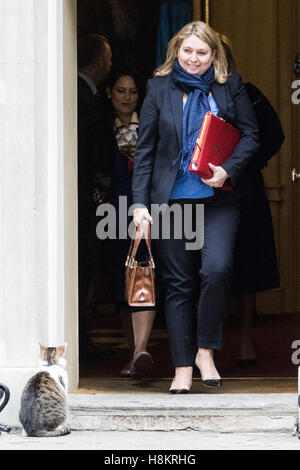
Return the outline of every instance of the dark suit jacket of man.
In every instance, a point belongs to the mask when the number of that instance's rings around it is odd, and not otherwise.
[[[110,112],[105,105],[100,103],[98,96],[93,94],[91,89],[84,79],[78,76],[78,177],[79,207],[83,212],[90,209],[95,212],[95,204],[92,199],[93,183],[93,179],[96,173],[100,172],[107,176],[111,176],[114,159],[114,153],[115,139],[113,125]]]
[[[151,203],[158,204],[168,203],[180,162],[179,155],[182,143],[183,92],[178,88],[170,75],[163,77],[154,77],[148,81],[146,98],[141,109],[139,135],[134,162],[134,170],[132,186],[133,203],[143,205],[149,208]],[[230,176],[230,181],[233,187],[232,191],[215,190],[216,198],[231,200],[242,196],[247,187],[247,166],[259,147],[259,133],[254,111],[239,74],[233,74],[229,76],[226,84],[213,83],[211,92],[219,108],[218,116],[235,126],[241,133],[241,139],[231,156],[222,166]],[[171,163],[177,159],[176,165]]]

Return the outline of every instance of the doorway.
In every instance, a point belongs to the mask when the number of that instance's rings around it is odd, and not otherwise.
[[[300,23],[298,0],[292,0],[288,6],[281,0],[266,0],[259,2],[247,0],[212,0],[208,2],[189,2],[191,16],[209,19],[211,26],[216,30],[224,33],[231,39],[239,68],[245,80],[256,84],[265,94],[278,112],[284,127],[286,138],[283,148],[263,172],[267,194],[271,206],[281,278],[280,288],[258,294],[255,339],[258,359],[255,365],[247,368],[239,367],[236,362],[239,345],[239,315],[234,300],[224,335],[224,348],[217,358],[218,366],[225,377],[296,377],[297,365],[292,363],[293,344],[300,329],[300,300],[299,289],[300,273],[294,260],[300,260],[300,251],[297,247],[297,229],[293,215],[294,208],[300,221],[299,189],[292,185],[289,175],[292,168],[297,165],[297,155],[300,151],[300,144],[295,122],[299,124],[299,114],[290,100],[291,84],[294,79],[292,70],[293,62],[299,41],[299,33],[296,25]],[[129,0],[125,2],[97,0],[78,0],[78,37],[91,33],[104,34],[112,45],[113,63],[138,68],[143,76],[144,84],[157,65],[158,39],[162,0]],[[95,349],[94,358],[80,364],[80,378],[92,377],[118,378],[121,369],[129,359],[129,351],[117,307],[110,295],[107,279],[99,274],[99,296],[96,308],[89,320],[89,334]],[[173,372],[163,314],[163,306],[159,305],[149,345],[155,364],[153,378],[170,377]],[[269,37],[269,41],[264,41],[265,34]],[[280,30],[280,44],[277,36]],[[199,3],[200,7],[194,8]]]

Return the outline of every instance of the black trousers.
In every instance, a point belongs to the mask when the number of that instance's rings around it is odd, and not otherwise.
[[[232,277],[234,245],[238,226],[240,201],[220,201],[213,199],[204,205],[204,243],[201,250],[186,250],[186,241],[184,226],[182,230],[183,236],[177,240],[174,236],[174,217],[170,216],[170,237],[166,239],[152,240],[155,245],[165,293],[165,312],[173,365],[177,367],[194,365],[196,346],[208,349],[221,349],[223,326],[226,315]],[[196,206],[202,200],[192,201],[193,230],[197,229]],[[172,207],[172,203],[180,201],[170,201],[168,206]]]

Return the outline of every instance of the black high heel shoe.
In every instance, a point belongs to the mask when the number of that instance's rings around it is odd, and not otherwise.
[[[146,351],[141,351],[135,358],[132,362],[131,366],[132,372],[132,378],[135,379],[141,379],[147,377],[150,373],[152,369],[153,365],[153,360],[150,354]]]
[[[126,378],[131,379],[138,380],[148,376],[153,366],[153,361],[151,355],[146,351],[142,351],[130,362],[122,369],[120,374],[122,378]]]
[[[215,388],[220,388],[222,385],[222,379],[219,377],[211,377],[204,379],[203,376],[200,365],[195,362],[195,363],[198,368],[199,369],[203,384],[208,387]]]
[[[220,378],[215,379],[211,378],[209,379],[207,379],[203,380],[203,384],[208,387],[216,388],[220,388],[222,385],[222,379]]]
[[[169,391],[172,394],[188,394],[190,390],[192,385],[192,380],[189,387],[190,388],[180,388],[182,389],[172,388],[173,381],[170,388]]]
[[[189,389],[171,389],[168,391],[172,394],[187,394],[189,393]]]

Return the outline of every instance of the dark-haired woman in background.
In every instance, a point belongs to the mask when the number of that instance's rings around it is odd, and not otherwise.
[[[131,185],[134,161],[134,156],[138,134],[139,121],[138,116],[138,110],[141,97],[141,87],[139,77],[132,71],[114,69],[110,74],[107,85],[107,91],[108,97],[111,101],[111,105],[116,141],[114,166],[110,196],[110,201],[116,208],[116,216],[117,230],[119,226],[119,196],[127,196],[127,212],[132,203]],[[124,298],[125,274],[125,263],[131,239],[127,237],[126,239],[107,239],[104,244],[105,250],[106,263],[112,278],[116,301],[119,305],[123,326],[129,345],[131,357],[129,364],[121,371],[121,376],[127,378],[141,378],[149,373],[152,367],[153,361],[147,350],[147,346],[155,315],[155,309],[150,307],[146,309],[135,307],[129,307]],[[123,215],[122,219],[127,224],[122,229],[126,231],[131,219]]]

